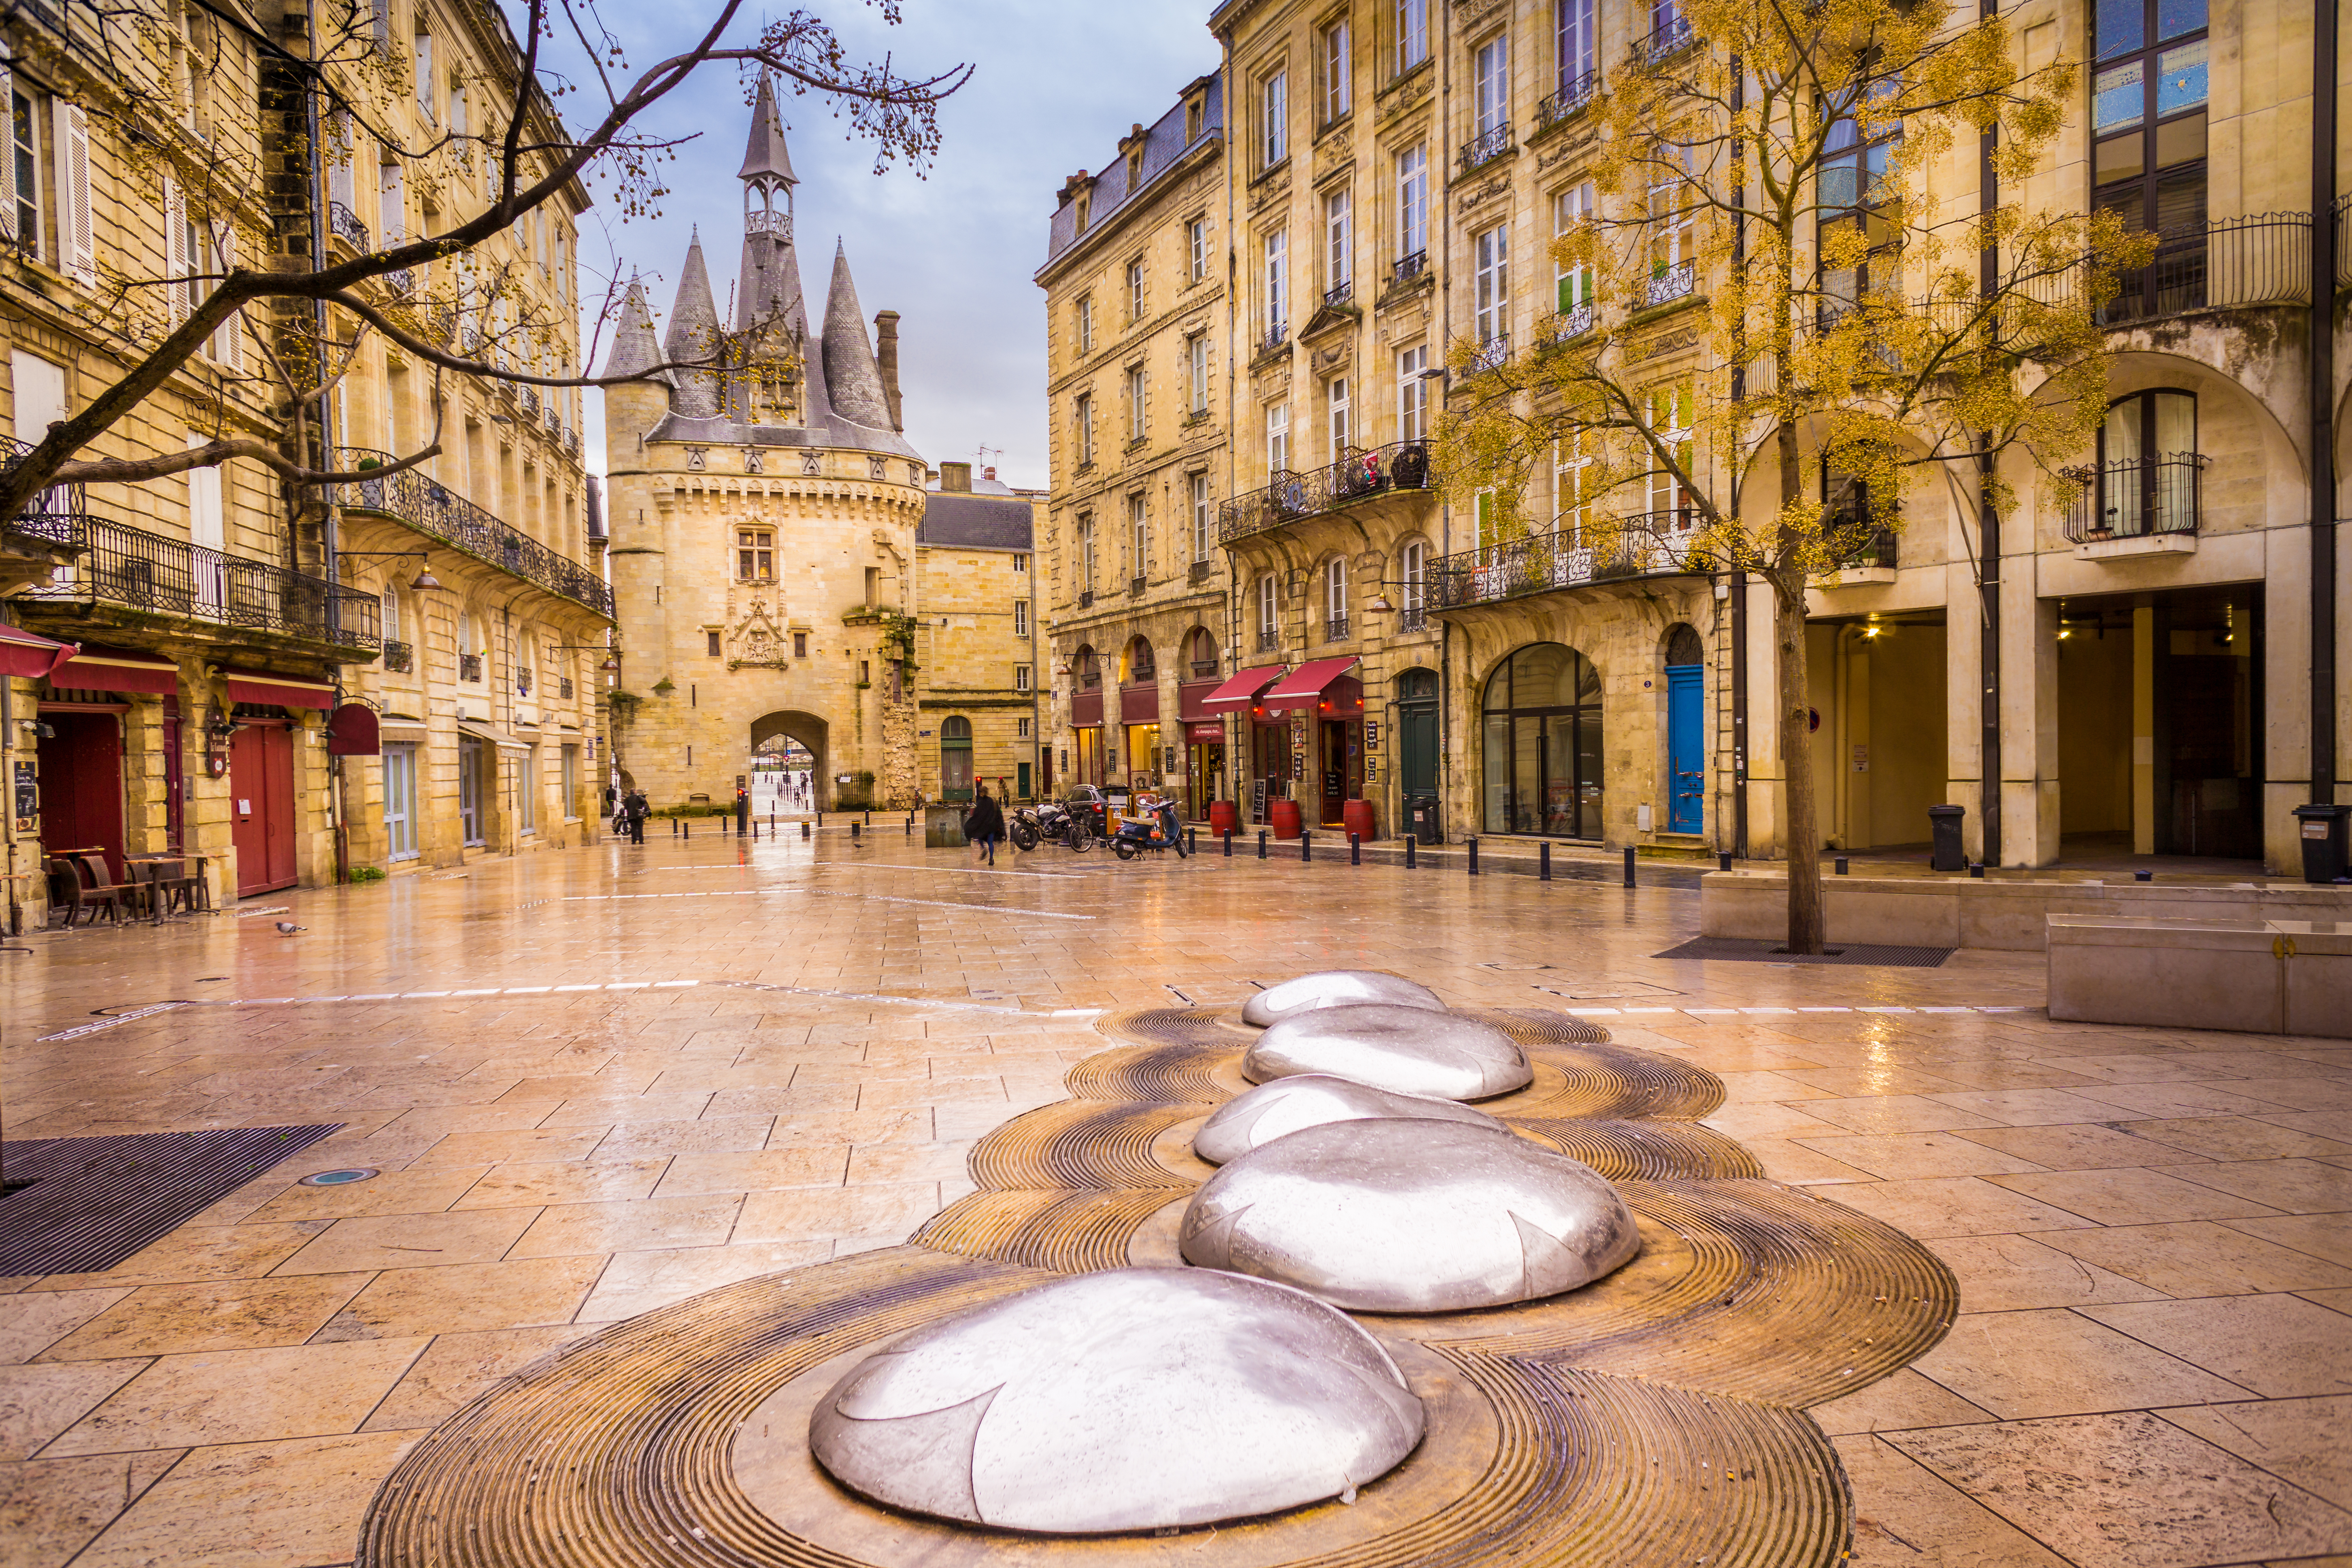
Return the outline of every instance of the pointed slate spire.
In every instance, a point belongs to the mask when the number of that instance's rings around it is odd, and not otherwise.
[[[613,342],[601,375],[610,377],[637,374],[663,363],[663,357],[641,278],[634,273],[620,310]],[[665,373],[653,379],[667,383],[671,378]]]
[[[719,325],[698,228],[694,232],[663,347],[672,362],[709,359],[717,353],[719,342]],[[672,406],[679,416],[706,418],[719,413],[722,377],[717,370],[672,371],[677,389]]]
[[[790,163],[785,139],[769,74],[763,72],[759,84],[744,161],[738,178],[768,189],[776,185],[790,186],[798,183]]]
[[[866,333],[863,314],[845,255],[845,247],[838,243],[823,331],[822,357],[831,408],[837,416],[873,429],[887,431],[892,427],[878,364]]]

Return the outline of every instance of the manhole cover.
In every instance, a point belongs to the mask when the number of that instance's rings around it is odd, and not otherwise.
[[[299,1184],[316,1186],[333,1186],[363,1181],[377,1176],[381,1173],[375,1168],[347,1168],[316,1173],[301,1178]]]

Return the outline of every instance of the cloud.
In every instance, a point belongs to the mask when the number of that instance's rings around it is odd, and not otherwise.
[[[1216,68],[1220,53],[1201,8],[1080,0],[907,0],[899,27],[854,0],[827,0],[821,9],[855,59],[889,55],[900,73],[928,74],[968,59],[977,67],[970,82],[941,107],[942,149],[922,178],[900,164],[875,175],[872,143],[846,140],[846,121],[813,96],[782,98],[798,187],[794,219],[804,286],[814,311],[823,300],[835,236],[845,240],[865,308],[901,312],[901,376],[908,437],[931,462],[974,458],[983,444],[1008,483],[1043,488],[1047,480],[1044,295],[1031,279],[1043,261],[1047,224],[1061,181],[1079,168],[1101,169],[1132,122],[1156,121],[1192,79]],[[592,270],[645,271],[656,310],[665,317],[693,226],[699,226],[722,310],[739,258],[742,202],[735,174],[749,122],[748,87],[730,68],[709,68],[645,122],[663,136],[693,136],[662,169],[670,189],[658,217],[622,223],[601,187],[582,247],[583,299],[601,292]],[[604,14],[635,67],[688,47],[697,19],[664,6],[635,5]],[[601,456],[603,416],[593,395],[586,437]],[[593,98],[562,100],[576,122]]]

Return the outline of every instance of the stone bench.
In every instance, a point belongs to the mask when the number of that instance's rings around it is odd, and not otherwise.
[[[2048,1013],[2058,1020],[2352,1038],[2352,922],[2073,915],[2047,916]]]

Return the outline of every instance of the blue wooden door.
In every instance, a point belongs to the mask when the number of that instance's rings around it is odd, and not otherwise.
[[[1706,767],[1701,665],[1668,667],[1665,670],[1669,689],[1669,765],[1671,773],[1668,832],[1699,834],[1704,828]]]

